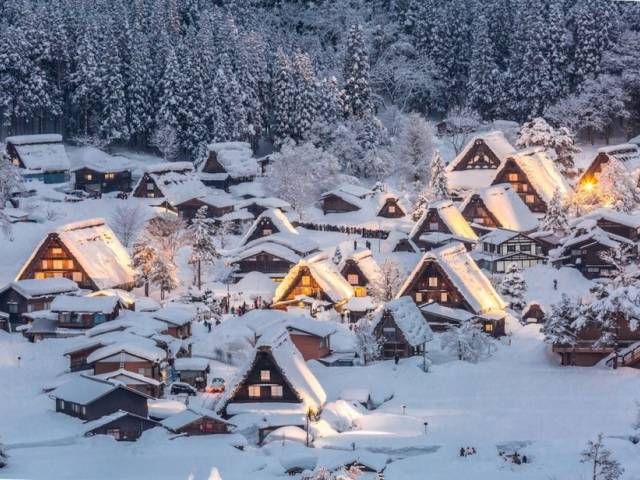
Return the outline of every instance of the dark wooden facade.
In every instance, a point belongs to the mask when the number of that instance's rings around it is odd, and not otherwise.
[[[87,364],[87,357],[92,353],[106,345],[99,343],[92,344],[85,347],[81,347],[72,351],[65,353],[65,354],[69,359],[69,368],[71,372],[80,371],[82,370],[93,369],[93,365]]]
[[[273,234],[280,233],[280,231],[276,225],[273,222],[270,217],[264,216],[259,219],[256,224],[252,233],[247,239],[245,243],[248,243],[254,240],[268,236]]]
[[[176,205],[175,207],[182,218],[189,222],[191,222],[200,208],[204,206],[207,206],[206,215],[209,218],[219,218],[226,214],[230,213],[234,210],[233,206],[218,207],[213,205],[208,204],[199,198],[194,198]]]
[[[263,251],[251,256],[232,262],[231,265],[236,267],[235,273],[244,274],[255,271],[270,275],[273,278],[284,278],[289,270],[294,266],[293,262],[279,257],[271,253]],[[242,275],[237,275],[236,280],[242,278]]]
[[[288,289],[279,301],[278,303],[282,303],[293,302],[298,296],[305,296],[311,298],[318,299],[328,302],[333,303],[329,296],[324,292],[311,273],[309,267],[303,265],[298,271],[295,278]],[[274,308],[279,308],[277,304]]]
[[[521,320],[526,323],[545,323],[545,312],[542,306],[538,303],[529,303],[525,308],[522,313]]]
[[[261,348],[256,352],[256,356],[252,365],[245,376],[237,387],[232,397],[230,399],[228,403],[301,403],[301,400],[293,389],[275,360],[269,349],[265,348]]]
[[[500,165],[500,160],[490,147],[487,145],[483,139],[478,138],[455,166],[454,171],[481,169],[497,169]]]
[[[225,434],[230,432],[231,428],[230,424],[214,417],[206,416],[201,416],[200,418],[182,427],[176,429],[172,429],[172,431],[179,434],[194,435]]]
[[[417,305],[433,302],[449,307],[471,311],[470,307],[466,301],[457,289],[452,283],[440,265],[432,259],[424,262],[420,269],[413,278],[411,283],[401,294],[411,296]]]
[[[502,226],[499,221],[487,207],[479,194],[473,194],[467,203],[461,213],[467,222],[489,228],[501,228]]]
[[[506,183],[510,184],[515,192],[520,196],[522,200],[533,213],[545,213],[547,209],[547,204],[540,196],[526,174],[513,158],[508,158],[504,166],[497,174],[492,184],[494,185]]]
[[[349,202],[337,195],[333,194],[327,194],[322,197],[322,209],[324,214],[335,213],[344,213],[356,211],[360,210],[360,207]]]
[[[482,251],[487,255],[478,259],[478,263],[480,267],[493,273],[505,273],[513,263],[520,269],[528,268],[546,262],[546,258],[543,252],[543,246],[538,241],[523,234],[518,234],[510,238],[499,244],[487,242],[482,242]]]
[[[60,239],[57,233],[50,233],[33,256],[30,262],[22,272],[18,280],[31,279],[56,278],[63,277],[72,280],[77,283],[80,288],[94,290],[98,290],[97,286],[82,267],[70,251]]]
[[[143,432],[157,426],[157,422],[141,416],[128,413],[125,415],[119,416],[111,421],[102,424],[86,432],[84,436],[103,435],[108,435],[112,437],[117,441],[135,441],[141,436]]]
[[[586,278],[592,279],[607,276],[615,267],[611,264],[606,262],[600,257],[603,252],[611,251],[609,247],[601,244],[590,238],[588,238],[583,241],[567,247],[563,252],[561,257],[555,264],[570,266],[574,267],[580,271]],[[632,248],[637,253],[637,245]]]
[[[411,239],[420,249],[422,251],[427,251],[443,245],[441,244],[432,244],[420,239],[420,236],[431,233],[439,233],[451,235],[455,235],[454,234],[440,216],[437,208],[431,208],[427,210],[426,215],[419,220],[421,222],[418,229],[414,233]],[[471,249],[475,242],[464,242],[463,239],[457,239],[463,242],[468,251]]]
[[[397,241],[397,242],[393,249],[393,252],[404,252],[417,253],[416,249],[410,240],[410,239],[406,238],[402,238]]]
[[[99,324],[116,319],[119,315],[120,308],[118,304],[116,304],[113,311],[109,313],[97,312],[67,311],[53,312],[58,314],[58,326],[62,328],[80,328],[84,329],[91,328]]]
[[[57,398],[53,395],[56,402],[56,412],[62,413],[88,421],[97,419],[121,410],[126,411],[144,417],[148,416],[147,396],[126,387],[118,386],[108,393],[96,399],[90,401],[84,404],[75,403]]]
[[[340,273],[354,289],[355,295],[357,297],[363,297],[367,295],[367,288],[370,282],[370,281],[362,271],[357,262],[353,259],[346,259]]]
[[[94,375],[98,375],[115,371],[121,368],[159,381],[162,380],[160,368],[159,364],[147,359],[135,355],[131,353],[127,352],[127,354],[130,358],[123,360],[120,359],[120,352],[106,358],[95,361],[93,365]]]
[[[421,355],[425,346],[421,345],[414,347],[407,341],[402,331],[398,326],[391,312],[385,310],[382,314],[382,317],[373,331],[382,344],[382,356],[386,359],[391,359],[397,356],[404,358],[416,355]]]
[[[5,312],[8,316],[8,321],[10,322],[12,331],[17,326],[27,323],[25,319],[22,314],[37,311],[47,310],[56,295],[50,295],[40,296],[33,298],[27,298],[10,286],[8,289],[0,293],[0,312]],[[4,328],[8,330],[8,323]]]
[[[127,170],[116,172],[100,172],[87,167],[84,167],[75,171],[75,188],[89,192],[98,192],[105,193],[117,191],[129,192],[131,189],[131,172]]]
[[[331,354],[330,340],[330,336],[324,337],[310,333],[290,328],[288,330],[292,342],[301,353],[305,361],[311,360],[315,360],[327,357]]]
[[[403,217],[407,214],[398,203],[397,199],[388,197],[380,209],[377,215],[384,218],[399,218]]]
[[[132,194],[134,197],[143,198],[163,198],[163,193],[158,187],[154,178],[147,172],[145,172],[142,178],[141,178]]]
[[[639,227],[625,225],[621,223],[611,219],[603,218],[598,218],[596,221],[597,226],[603,230],[610,233],[626,238],[634,242],[638,242],[640,239],[639,231]]]

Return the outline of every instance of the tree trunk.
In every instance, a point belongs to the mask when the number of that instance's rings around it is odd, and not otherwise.
[[[201,287],[201,262],[202,261],[198,260],[197,265],[197,282],[198,288],[200,291]]]
[[[149,281],[147,280],[146,279],[144,287],[145,289],[145,297],[148,297],[149,295]]]

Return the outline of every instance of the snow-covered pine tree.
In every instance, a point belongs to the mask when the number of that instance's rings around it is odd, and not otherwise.
[[[222,104],[222,111],[226,118],[226,129],[229,135],[228,140],[244,140],[248,139],[250,133],[247,121],[247,113],[244,107],[243,100],[243,93],[241,89],[240,83],[233,69],[232,62],[228,55],[223,54],[218,57],[218,70],[221,74],[216,78],[216,83]]]
[[[287,138],[293,138],[295,129],[294,121],[295,113],[295,84],[291,64],[288,57],[280,47],[276,53],[276,62],[273,80],[273,102],[274,112],[273,111],[274,122],[273,128],[276,145],[282,145]]]
[[[549,72],[553,89],[549,92],[553,103],[567,95],[569,88],[569,78],[567,74],[569,67],[569,61],[568,54],[570,42],[569,35],[566,28],[566,16],[564,10],[565,4],[565,0],[549,0],[548,5],[548,19],[546,25],[548,36],[549,51],[547,56],[549,63]]]
[[[318,116],[318,84],[314,68],[311,59],[308,54],[302,52],[298,52],[293,55],[292,64],[293,73],[296,90],[296,98],[293,123],[294,127],[293,134],[293,139],[298,140],[304,138],[311,128],[312,124]]]
[[[184,85],[181,94],[183,99],[177,111],[179,126],[177,133],[182,149],[192,155],[196,153],[199,145],[209,140],[209,133],[207,128],[208,100],[208,95],[205,89],[204,72],[198,58],[193,58],[187,50],[181,50],[180,59],[183,71],[189,72],[189,81]]]
[[[382,304],[393,299],[397,294],[403,283],[404,279],[398,263],[394,259],[386,258],[379,266],[380,274],[371,281],[368,286],[368,293],[378,305]]]
[[[342,263],[343,257],[340,247],[341,246],[337,246],[334,251],[334,253],[332,257],[332,261],[334,265],[338,266]]]
[[[604,262],[614,267],[612,271],[608,275],[611,280],[611,285],[615,288],[622,287],[626,287],[640,283],[640,273],[637,268],[637,254],[634,247],[623,243],[619,243],[611,249],[601,251],[599,255]]]
[[[10,161],[8,157],[4,155],[0,155],[0,228],[6,236],[11,234],[11,222],[4,211],[11,199],[12,194],[23,191],[25,189],[22,176],[17,168]]]
[[[179,145],[177,133],[174,127],[167,125],[160,125],[154,132],[150,140],[150,144],[159,150],[164,160],[167,161],[173,160],[177,155],[179,151]]]
[[[495,113],[497,101],[499,100],[496,87],[496,82],[500,75],[496,60],[495,48],[490,37],[490,26],[486,14],[480,13],[474,20],[472,27],[472,36],[473,40],[467,87],[468,104],[477,111],[485,118],[492,118]]]
[[[76,52],[75,70],[70,75],[69,79],[73,89],[71,95],[71,100],[72,104],[80,116],[82,125],[80,131],[86,135],[90,134],[90,125],[93,113],[97,107],[100,93],[100,86],[97,61],[98,53],[96,42],[97,35],[92,22],[88,22],[78,40]]]
[[[573,156],[581,150],[575,144],[572,132],[567,127],[553,128],[543,117],[537,117],[524,123],[519,132],[516,145],[523,148],[535,146],[539,146],[553,152],[562,172],[571,175],[575,173],[574,168]]]
[[[375,335],[373,322],[370,318],[364,317],[358,321],[354,329],[356,340],[356,349],[365,365],[372,361],[379,359],[381,354],[382,346],[380,339]]]
[[[604,444],[603,439],[603,434],[600,433],[595,442],[591,440],[587,442],[587,447],[581,453],[581,463],[586,463],[589,467],[589,478],[592,480],[619,480],[623,475],[625,470],[617,460],[613,458],[612,453]]]
[[[556,189],[548,205],[547,210],[543,217],[539,223],[539,230],[553,232],[557,235],[563,237],[569,230],[569,220],[560,191]]]
[[[448,179],[443,158],[439,150],[434,150],[433,157],[431,163],[431,171],[429,183],[429,189],[431,200],[441,200],[449,198]]]
[[[407,170],[408,181],[415,182],[419,181],[427,184],[430,178],[431,162],[433,152],[433,133],[432,129],[424,117],[417,113],[411,113],[408,116],[398,142],[398,157],[400,164],[404,166]]]
[[[348,36],[346,53],[344,62],[343,75],[345,83],[344,90],[344,96],[345,110],[348,115],[363,118],[371,115],[373,111],[372,96],[369,81],[369,75],[370,67],[368,54],[364,39],[364,34],[362,26],[360,24],[351,26]]]
[[[482,331],[481,328],[470,321],[462,321],[459,326],[453,326],[440,336],[441,348],[457,356],[459,360],[475,363],[481,359],[490,356],[495,347],[490,336]]]
[[[510,265],[498,286],[499,293],[504,296],[509,303],[511,309],[519,312],[524,308],[525,304],[524,295],[527,289],[526,283],[520,271],[515,263]]]
[[[609,160],[604,165],[598,177],[598,181],[596,185],[596,190],[603,206],[609,207],[621,212],[630,213],[637,209],[640,202],[640,192],[637,175],[631,173],[624,165],[621,161],[611,156]]]
[[[133,245],[131,259],[132,257],[132,267],[136,273],[137,280],[144,282],[145,296],[149,297],[149,283],[151,280],[151,274],[157,253],[154,247],[150,244],[148,239],[144,236],[140,236]]]
[[[214,243],[215,227],[213,219],[207,217],[208,206],[202,206],[197,211],[190,225],[187,230],[190,240],[192,251],[190,258],[190,262],[194,264],[196,269],[196,277],[198,289],[200,289],[202,284],[202,265],[210,265],[220,256]]]
[[[129,132],[138,145],[146,145],[147,140],[150,136],[154,118],[153,103],[153,73],[150,63],[150,48],[140,27],[137,23],[134,27],[132,44],[130,54],[131,58],[125,72],[126,86],[126,94],[129,118],[128,119]]]
[[[566,294],[562,294],[560,301],[552,305],[550,314],[545,320],[542,330],[545,342],[552,345],[571,345],[575,344],[575,334],[572,325],[580,317],[580,304]]]
[[[182,89],[185,83],[181,77],[182,73],[180,69],[178,58],[174,48],[170,47],[166,55],[166,60],[164,72],[158,86],[159,92],[156,120],[156,124],[160,127],[168,126],[177,130],[179,126],[179,112],[181,101],[181,95]]]
[[[7,452],[3,444],[1,442],[0,445],[0,470],[8,465],[8,459],[9,457]]]
[[[170,261],[162,255],[156,255],[153,261],[149,277],[151,282],[156,285],[160,290],[161,300],[165,300],[165,293],[177,288],[178,284],[176,274],[176,266]]]

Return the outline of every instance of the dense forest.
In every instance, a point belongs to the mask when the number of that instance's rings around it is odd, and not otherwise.
[[[3,0],[0,31],[0,104],[4,134],[58,131],[68,137],[140,148],[174,139],[183,154],[196,159],[210,141],[270,139],[278,146],[286,139],[313,139],[316,145],[336,141],[336,135],[366,151],[396,132],[399,120],[412,111],[437,120],[463,108],[487,121],[498,118],[519,121],[542,115],[551,122],[587,136],[611,135],[612,130],[634,132],[640,122],[640,4],[599,0],[130,0]]]

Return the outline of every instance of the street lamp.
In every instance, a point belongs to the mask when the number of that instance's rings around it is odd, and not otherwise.
[[[423,424],[424,425],[425,435],[427,434],[428,426],[428,421],[424,421]]]
[[[402,405],[401,408],[402,406],[402,414],[405,415],[406,415],[406,405]]]

